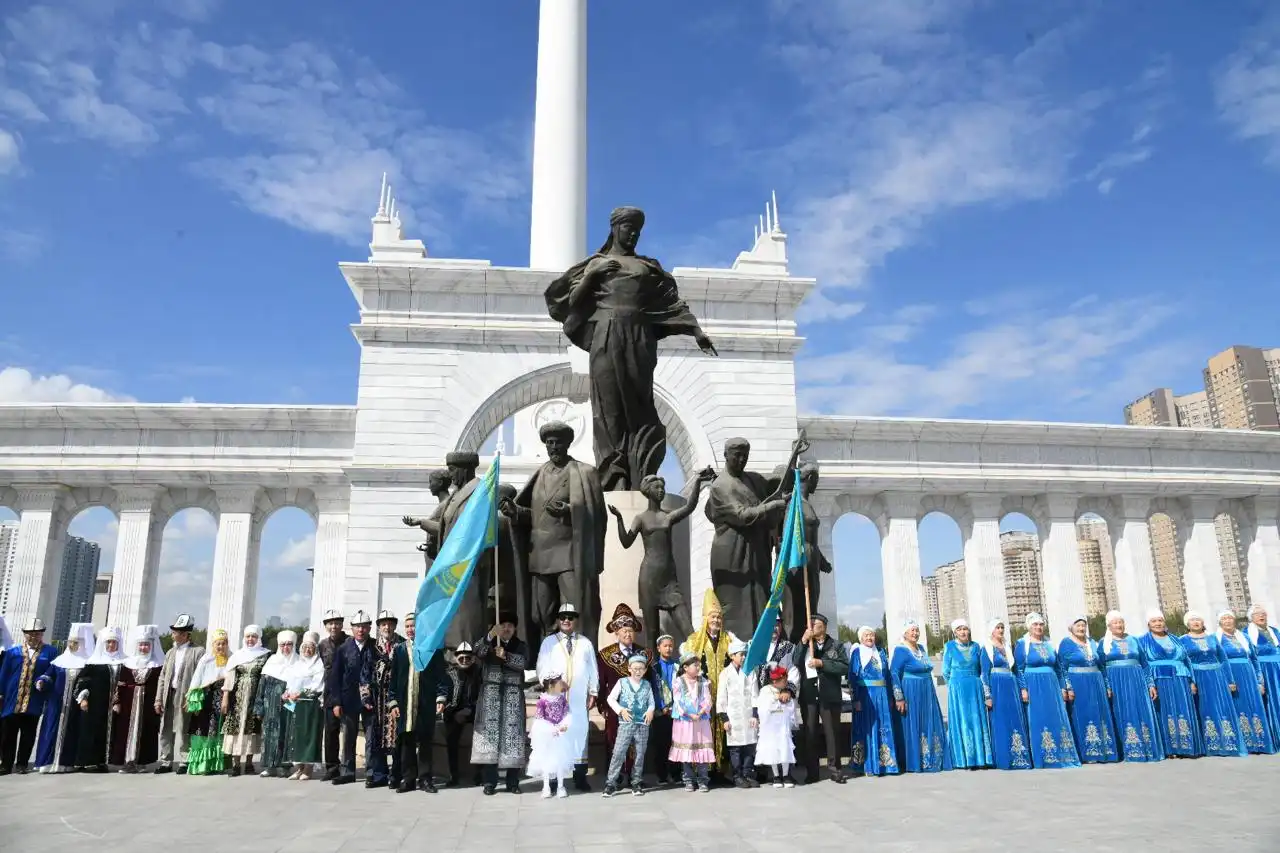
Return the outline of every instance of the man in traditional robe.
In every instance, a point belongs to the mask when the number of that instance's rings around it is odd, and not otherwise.
[[[357,737],[363,718],[371,722],[373,708],[361,694],[361,677],[373,656],[373,644],[368,637],[372,619],[362,610],[358,610],[351,619],[352,635],[344,641],[334,654],[333,661],[326,674],[325,699],[326,713],[339,720],[341,728],[341,759],[340,772],[332,779],[333,785],[344,785],[356,782],[355,754]],[[366,738],[366,767],[371,767],[371,759]],[[365,728],[370,729],[372,724],[367,722]]]
[[[639,648],[635,642],[637,633],[643,631],[643,626],[631,607],[625,603],[620,603],[616,607],[605,630],[615,635],[615,642],[601,648],[597,656],[597,687],[599,696],[608,697],[618,680],[629,677],[629,660],[635,656],[642,656],[647,660],[643,678],[650,683],[655,696],[655,716],[662,688],[654,676],[653,667],[654,658],[652,650]],[[617,712],[605,701],[597,703],[605,722],[605,733],[607,746],[601,771],[607,777],[611,757],[614,751],[619,729],[619,718]],[[629,749],[619,782],[619,787],[625,787],[630,779],[633,768],[633,750]],[[635,785],[641,780],[634,780]]]
[[[416,635],[416,613],[408,612],[404,620],[405,640],[396,646],[392,658],[389,708],[397,729],[397,748],[400,777],[397,793],[406,793],[416,788],[431,793],[436,793],[433,776],[433,751],[436,715],[436,693],[445,674],[444,649],[437,649],[422,671],[415,671],[413,648]]]
[[[80,720],[80,710],[75,698],[75,680],[94,649],[94,633],[92,623],[73,623],[69,631],[66,648],[51,664],[54,675],[53,693],[47,701],[41,721],[35,764],[41,773],[71,772],[75,767]]]
[[[75,699],[80,708],[80,732],[78,737],[76,765],[91,773],[105,773],[108,769],[107,764],[117,680],[120,667],[125,658],[120,630],[106,626],[99,631],[94,651],[80,671],[75,684]]]
[[[191,686],[191,680],[203,657],[203,650],[192,646],[191,635],[196,623],[190,614],[183,613],[178,616],[170,627],[173,643],[165,657],[159,678],[155,705],[156,711],[162,715],[159,744],[159,762],[154,772],[158,774],[171,772],[176,755],[178,774],[186,774],[190,745],[189,727],[191,715],[187,710],[186,696]]]
[[[395,647],[405,639],[396,632],[398,621],[391,611],[383,610],[378,613],[375,638],[371,644],[372,648],[361,675],[360,690],[363,705],[370,710],[364,731],[366,740],[366,788],[399,786],[399,757],[396,753],[396,738],[397,724],[390,711],[391,658]]]
[[[499,771],[505,771],[505,784],[507,792],[518,794],[521,771],[526,765],[526,713],[524,695],[524,671],[528,656],[527,647],[515,634],[518,619],[514,614],[501,614],[498,622],[477,644],[475,652],[481,667],[479,696],[472,740],[471,763],[481,766],[485,795],[495,795],[499,781]]]
[[[587,777],[587,741],[589,730],[589,712],[600,694],[599,683],[599,671],[594,645],[590,638],[577,630],[578,614],[576,607],[570,602],[564,602],[556,615],[559,631],[543,639],[537,662],[538,679],[543,681],[552,675],[560,675],[568,685],[568,699],[571,715],[571,726],[565,736],[573,740],[573,753],[579,756],[573,773],[575,787],[580,791],[589,791],[590,787]]]
[[[474,723],[480,687],[480,668],[477,664],[473,647],[470,643],[463,642],[456,647],[451,661],[446,657],[445,673],[437,689],[436,708],[445,724],[446,755],[449,772],[448,787],[456,787],[461,785],[459,750],[462,736],[468,726]],[[481,784],[478,773],[474,784]]]
[[[339,611],[331,609],[326,611],[322,620],[325,633],[318,646],[318,652],[323,664],[325,676],[325,687],[321,706],[324,711],[323,740],[323,753],[326,770],[323,780],[331,782],[339,776],[339,737],[341,729],[341,720],[333,714],[327,684],[337,651],[347,640],[348,636],[343,629],[344,619]]]
[[[54,696],[54,673],[51,668],[53,660],[59,655],[52,645],[44,643],[45,626],[42,620],[34,617],[23,624],[24,642],[8,649],[0,666],[0,775],[7,775],[16,770],[20,774],[29,773],[29,761],[37,739],[38,722],[48,700]]]
[[[526,565],[532,587],[533,608],[542,632],[551,629],[559,602],[570,602],[581,615],[580,631],[588,637],[595,637],[600,618],[599,577],[604,567],[604,546],[607,523],[606,505],[595,468],[572,458],[569,454],[575,431],[562,421],[544,424],[538,432],[550,459],[533,474],[515,500],[501,500],[499,510],[528,532]],[[532,629],[529,636],[540,635]]]
[[[159,646],[158,628],[153,625],[142,625],[134,627],[132,647],[135,653],[123,661],[118,672],[113,710],[115,714],[112,732],[110,763],[121,766],[121,773],[134,773],[157,761],[161,714],[156,710],[157,690],[164,658]]]
[[[715,590],[710,588],[705,591],[702,612],[702,627],[688,638],[680,650],[682,655],[693,653],[700,657],[703,675],[709,680],[712,703],[717,695],[720,674],[728,662],[728,647],[740,639],[732,632],[725,629],[724,613]],[[723,727],[712,726],[716,761],[716,766],[711,769],[712,776],[722,779],[720,769],[726,756]]]

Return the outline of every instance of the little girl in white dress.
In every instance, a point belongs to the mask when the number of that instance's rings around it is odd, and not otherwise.
[[[543,683],[543,693],[538,697],[533,725],[530,732],[531,752],[526,771],[530,777],[543,777],[542,798],[551,798],[551,778],[557,779],[557,798],[568,797],[565,779],[571,775],[577,758],[571,738],[567,736],[572,720],[567,693],[568,685],[559,674],[547,676]]]
[[[794,788],[794,782],[789,781],[789,772],[795,758],[792,732],[800,726],[801,718],[798,706],[788,686],[788,674],[786,669],[776,666],[770,673],[770,683],[762,688],[757,697],[756,706],[758,711],[759,727],[755,759],[757,765],[764,764],[771,766],[773,777],[773,788]]]

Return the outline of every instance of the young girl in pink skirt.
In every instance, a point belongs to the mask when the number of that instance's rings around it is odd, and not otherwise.
[[[672,689],[672,744],[669,754],[669,761],[682,763],[685,791],[709,792],[709,771],[715,760],[714,743],[711,722],[713,700],[709,681],[701,675],[701,665],[699,655],[687,653],[681,657],[681,675],[675,679]]]

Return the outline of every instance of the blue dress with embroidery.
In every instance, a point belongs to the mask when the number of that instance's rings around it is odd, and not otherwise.
[[[1049,640],[1034,641],[1028,635],[1017,642],[1014,648],[1014,672],[1020,690],[1024,689],[1028,692],[1027,713],[1033,766],[1037,768],[1053,768],[1076,767],[1080,765],[1062,693],[1063,688],[1057,665],[1057,656]]]
[[[979,644],[972,642],[963,644],[951,639],[943,648],[942,673],[948,687],[947,733],[953,768],[979,768],[991,766],[993,761],[990,728],[985,701],[985,689],[981,674],[983,652]]]
[[[1197,708],[1196,722],[1202,739],[1204,754],[1215,756],[1247,756],[1246,744],[1236,733],[1236,715],[1231,687],[1235,683],[1228,660],[1215,636],[1206,634],[1196,638],[1188,634],[1178,638],[1186,652],[1196,690]]]
[[[1271,728],[1268,724],[1262,688],[1264,684],[1262,673],[1258,666],[1253,645],[1245,634],[1238,630],[1232,635],[1221,633],[1220,643],[1231,669],[1237,688],[1234,698],[1237,715],[1237,732],[1241,735],[1247,752],[1254,754],[1271,754],[1277,751]]]
[[[906,701],[906,714],[901,716],[897,754],[900,765],[905,772],[934,772],[952,769],[945,728],[932,674],[932,665],[923,649],[917,653],[900,644],[894,650],[891,662],[891,681],[895,701]]]
[[[1002,648],[994,648],[994,657],[984,649],[982,656],[982,676],[986,695],[991,699],[990,720],[994,766],[1003,770],[1031,769],[1031,757],[1028,748],[1027,728],[1018,683]]]
[[[876,776],[899,773],[894,730],[894,717],[889,689],[888,665],[884,650],[877,649],[864,666],[859,649],[856,644],[849,654],[850,665],[848,678],[853,708],[851,719],[852,756],[848,766],[853,775],[869,775]]]
[[[1154,681],[1141,644],[1136,637],[1126,636],[1112,641],[1105,637],[1099,644],[1098,651],[1107,684],[1111,691],[1111,704],[1122,760],[1130,762],[1163,761],[1164,753],[1160,738],[1160,729],[1150,691]]]
[[[1273,743],[1280,739],[1280,632],[1269,625],[1264,631],[1252,626],[1249,635],[1253,640],[1256,662],[1266,689],[1265,700],[1268,725],[1272,733]]]
[[[1167,756],[1197,757],[1205,754],[1200,727],[1196,722],[1197,716],[1194,697],[1191,691],[1192,676],[1186,650],[1177,637],[1169,634],[1160,637],[1147,633],[1138,639],[1157,690],[1155,705],[1163,752]]]
[[[1079,758],[1084,763],[1107,763],[1119,760],[1115,739],[1115,728],[1107,695],[1106,679],[1100,665],[1097,643],[1087,638],[1083,647],[1070,636],[1060,642],[1058,649],[1058,665],[1064,687],[1075,695],[1068,705]]]

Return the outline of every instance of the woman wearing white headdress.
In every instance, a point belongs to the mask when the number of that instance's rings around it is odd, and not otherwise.
[[[1115,726],[1108,699],[1110,692],[1102,669],[1097,645],[1088,635],[1088,622],[1085,616],[1079,615],[1070,624],[1068,637],[1063,638],[1057,649],[1057,664],[1066,696],[1078,756],[1083,763],[1107,763],[1119,760],[1115,735]]]
[[[81,712],[75,698],[75,682],[86,661],[94,650],[94,629],[90,623],[73,623],[70,628],[65,651],[51,662],[55,674],[52,696],[47,703],[41,720],[35,765],[43,773],[71,772],[75,766]]]
[[[80,708],[80,727],[75,764],[85,772],[106,773],[117,677],[119,668],[125,657],[122,647],[121,633],[117,628],[105,627],[99,631],[94,651],[86,661],[75,681],[75,698]]]
[[[1198,611],[1188,610],[1183,617],[1188,632],[1179,639],[1186,653],[1193,679],[1193,686],[1196,696],[1196,722],[1203,740],[1204,754],[1216,756],[1245,756],[1247,752],[1244,740],[1237,732],[1237,721],[1233,695],[1237,689],[1231,667],[1216,635],[1207,631],[1204,617]]]
[[[951,621],[951,628],[954,638],[944,645],[942,663],[942,675],[948,687],[948,736],[953,767],[975,769],[991,766],[993,762],[991,739],[987,708],[991,702],[981,676],[982,658],[981,646],[973,641],[970,627],[965,617]]]
[[[897,757],[904,772],[934,772],[952,769],[945,728],[926,647],[920,643],[921,630],[918,624],[909,620],[905,626],[902,638],[894,649],[890,664],[890,671],[896,709],[899,714],[903,748]]]
[[[849,654],[850,663],[848,677],[852,705],[851,726],[852,749],[849,770],[854,776],[867,775],[876,776],[899,773],[889,677],[889,664],[884,651],[876,646],[876,630],[864,625],[857,629],[858,644],[853,646]]]
[[[1098,652],[1109,690],[1112,710],[1118,736],[1120,753],[1123,760],[1145,762],[1163,760],[1164,754],[1154,704],[1158,694],[1153,675],[1146,658],[1145,651],[1137,638],[1127,634],[1124,615],[1114,609],[1106,614],[1107,631],[1099,644]]]
[[[1147,633],[1138,639],[1150,670],[1157,693],[1155,705],[1162,749],[1166,756],[1181,757],[1198,757],[1204,753],[1200,727],[1196,724],[1195,687],[1186,650],[1178,638],[1169,633],[1163,612],[1157,609],[1147,612]]]
[[[1217,637],[1230,666],[1237,688],[1234,699],[1237,713],[1238,729],[1248,752],[1252,754],[1271,754],[1277,751],[1275,736],[1268,722],[1265,704],[1266,684],[1257,662],[1255,650],[1247,635],[1237,629],[1234,613],[1225,609],[1219,615],[1219,627]]]
[[[1022,701],[1027,707],[1028,725],[1033,767],[1055,769],[1080,765],[1065,703],[1068,694],[1058,667],[1057,654],[1047,636],[1045,618],[1038,613],[1030,613],[1024,621],[1029,632],[1014,645],[1014,673],[1018,683]]]
[[[121,773],[134,773],[158,760],[158,743],[161,715],[154,710],[160,673],[164,660],[164,654],[160,647],[158,631],[156,625],[140,625],[133,628],[130,646],[133,653],[121,663],[116,684],[116,694],[113,708],[116,714],[113,725],[110,763],[121,766]]]
[[[1245,630],[1253,646],[1265,689],[1265,700],[1268,722],[1274,738],[1280,738],[1280,631],[1268,624],[1268,615],[1266,609],[1258,604],[1253,604],[1248,611],[1249,624]]]
[[[226,775],[233,776],[254,772],[252,757],[261,748],[262,716],[254,710],[257,689],[269,650],[262,643],[262,629],[257,625],[249,625],[244,629],[241,648],[232,654],[226,665],[222,689],[221,710],[223,715],[224,753],[232,759]]]
[[[983,645],[982,678],[990,714],[994,766],[1002,770],[1032,769],[1025,718],[1017,680],[1012,671],[1013,657],[1007,644],[1005,619],[996,619],[987,626],[987,639]]]
[[[325,677],[323,661],[318,651],[320,637],[317,632],[309,631],[304,634],[299,657],[287,672],[286,706],[291,718],[287,726],[287,759],[296,769],[289,779],[304,780],[311,778],[312,765],[321,761],[321,735],[324,724],[322,702]]]
[[[288,717],[284,708],[288,672],[298,659],[296,652],[296,632],[284,629],[276,635],[276,651],[267,660],[262,670],[255,701],[255,712],[262,716],[262,732],[261,777],[288,776],[290,771],[285,755]]]

